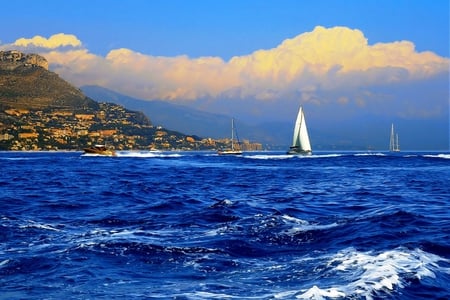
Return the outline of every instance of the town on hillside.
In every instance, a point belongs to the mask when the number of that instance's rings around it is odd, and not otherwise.
[[[136,122],[138,113],[130,111],[119,105],[108,103],[100,103],[100,110],[81,113],[75,113],[70,111],[13,109],[7,109],[0,111],[0,150],[78,150],[99,143],[103,143],[120,150],[213,150],[230,145],[231,139],[215,140],[211,138],[203,138],[187,135],[166,129],[160,126],[154,126],[149,122],[143,124]],[[261,144],[245,141],[241,144],[243,150],[261,150]]]
[[[119,105],[111,103],[99,103],[85,96],[82,92],[71,85],[52,72],[48,70],[48,63],[44,57],[34,54],[26,54],[13,50],[11,51],[0,51],[0,150],[17,150],[21,151],[34,150],[79,150],[97,144],[105,144],[119,150],[216,150],[220,148],[228,148],[231,144],[231,139],[215,140],[211,138],[203,138],[174,131],[158,126],[154,126],[144,113],[129,110]],[[242,150],[261,150],[261,144],[244,141],[241,145]]]

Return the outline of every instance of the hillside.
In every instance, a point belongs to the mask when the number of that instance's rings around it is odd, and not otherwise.
[[[76,88],[52,72],[47,70],[48,64],[44,57],[34,54],[26,54],[16,51],[0,51],[0,150],[54,150],[59,149],[78,150],[96,143],[107,143],[119,149],[213,149],[219,146],[211,141],[204,140],[194,135],[188,135],[158,126],[153,126],[149,118],[141,112],[133,111],[117,104],[97,102],[86,96],[81,90]]]
[[[98,103],[87,97],[78,89],[63,80],[56,74],[39,65],[29,63],[29,59],[24,59],[24,55],[19,52],[2,52],[0,54],[0,98],[3,106],[21,109],[42,109],[47,107],[51,107],[55,109],[66,109],[76,111],[81,111],[86,108],[94,109],[98,109]],[[37,55],[33,55],[35,61],[40,61],[45,67],[46,63],[45,58]]]

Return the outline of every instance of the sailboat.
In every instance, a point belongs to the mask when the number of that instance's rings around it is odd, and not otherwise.
[[[240,143],[238,137],[237,139],[237,134],[235,134],[236,128],[235,130],[234,120],[232,117],[231,124],[231,148],[229,149],[219,149],[218,152],[219,155],[241,155],[242,153],[242,151],[240,149]],[[236,135],[238,147],[235,147],[235,135]]]
[[[392,123],[391,128],[390,143],[389,147],[389,151],[394,152],[399,152],[400,150],[398,137],[398,133],[397,135],[394,130],[394,126]]]
[[[287,153],[287,154],[304,155],[311,155],[312,151],[311,147],[304,114],[302,106],[301,108],[300,106],[297,116],[294,129],[293,140],[292,145]]]

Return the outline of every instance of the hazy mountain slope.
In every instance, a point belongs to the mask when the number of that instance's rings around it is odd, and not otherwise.
[[[205,112],[177,104],[174,104],[163,101],[149,101],[138,99],[121,94],[99,86],[84,86],[80,88],[85,94],[97,101],[103,101],[110,102],[122,105],[130,109],[141,111],[149,117],[154,125],[161,125],[164,127],[179,131],[188,132],[204,137],[221,138],[230,136],[231,116],[222,115]],[[291,124],[274,123],[255,126],[249,125],[243,120],[238,119],[236,122],[239,138],[271,145],[282,145],[287,144]]]

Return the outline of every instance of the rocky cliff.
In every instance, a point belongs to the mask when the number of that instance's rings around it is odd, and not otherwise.
[[[0,104],[6,107],[25,109],[41,109],[49,107],[74,111],[88,107],[93,108],[98,107],[97,103],[84,95],[81,91],[70,84],[61,78],[55,73],[48,70],[48,63],[45,58],[36,54],[27,54],[17,51],[0,51]]]
[[[48,61],[43,57],[39,55],[35,54],[26,54],[19,51],[13,50],[8,51],[0,51],[0,69],[13,70],[19,67],[41,67],[48,71]]]

